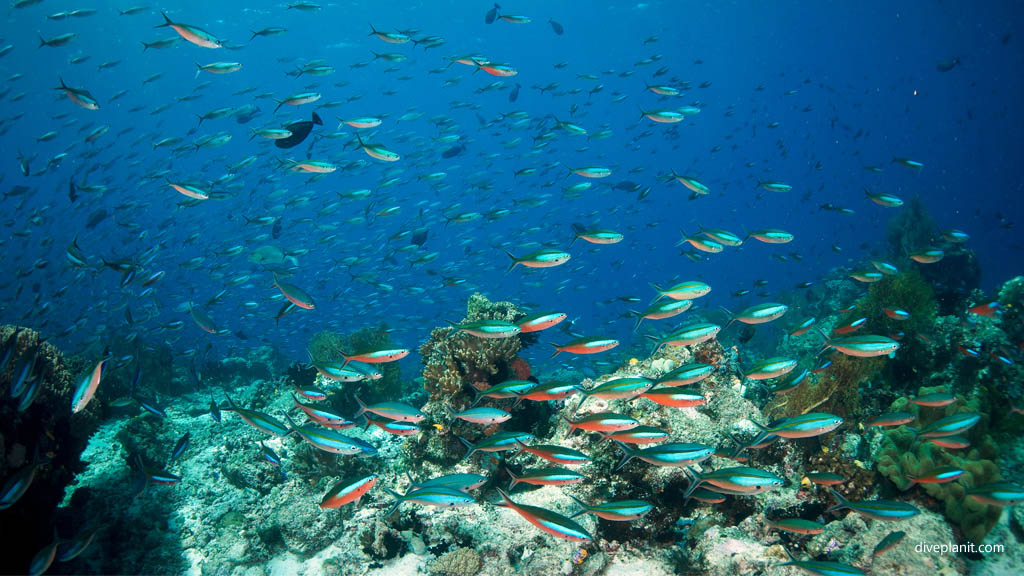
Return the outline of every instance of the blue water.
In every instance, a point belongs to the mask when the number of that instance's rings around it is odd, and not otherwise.
[[[504,11],[532,16],[532,24],[484,23],[488,2],[377,2],[330,4],[313,13],[228,2],[165,2],[140,15],[122,16],[104,2],[93,16],[50,21],[46,15],[76,6],[50,1],[6,14],[0,44],[15,47],[0,59],[3,76],[23,75],[3,84],[3,189],[28,185],[32,194],[3,198],[3,320],[36,327],[69,351],[136,333],[147,346],[168,342],[179,355],[211,345],[210,359],[269,343],[297,361],[317,331],[347,332],[383,322],[395,330],[392,342],[415,349],[435,326],[463,317],[466,298],[476,289],[494,299],[569,313],[576,334],[620,337],[619,355],[640,355],[650,348],[623,315],[654,297],[648,284],[700,278],[714,286],[704,308],[738,304],[729,294],[763,278],[772,296],[841,266],[857,266],[886,249],[886,222],[898,212],[866,201],[862,188],[922,199],[940,227],[968,231],[989,291],[1020,271],[1020,177],[1022,69],[1018,7],[1011,2],[818,3],[628,3],[516,2]],[[697,224],[734,231],[782,227],[797,238],[783,247],[750,242],[694,263],[678,253],[679,229],[696,232]],[[273,320],[283,302],[270,274],[246,261],[248,252],[268,243],[286,250],[307,249],[289,281],[312,295],[318,307]],[[624,242],[604,247],[575,242],[569,264],[546,270],[506,269],[505,248],[519,255],[544,245],[568,248],[574,222],[623,232]],[[250,154],[259,157],[230,183],[232,197],[181,207],[186,198],[152,175],[168,169],[170,179],[208,184]],[[396,163],[377,162],[350,145],[355,135],[326,140],[342,116],[384,116],[383,126],[363,134],[404,156]],[[170,49],[142,51],[140,42],[172,37],[155,8],[243,49],[209,50],[183,42]],[[249,142],[249,130],[307,118],[314,109],[325,119],[305,143],[286,152],[259,138]],[[337,171],[314,182],[278,167],[283,158],[369,163],[365,168]],[[414,29],[446,40],[439,49],[389,44],[368,35],[370,21],[381,31]],[[580,124],[592,134],[608,127],[614,136],[601,140],[561,133],[545,147],[532,148],[533,138],[552,126],[548,114]],[[444,57],[479,53],[519,69],[518,77],[499,79],[459,64],[449,65]],[[234,136],[224,147],[179,153],[151,147],[161,138],[180,136],[186,143],[221,130]],[[581,180],[563,167],[606,165],[614,171],[576,199],[563,198],[562,189]],[[639,110],[687,105],[700,105],[702,112],[675,126],[639,121]],[[128,286],[99,260],[139,257],[154,247],[159,251]],[[205,302],[224,288],[228,292],[207,310],[220,329],[248,336],[205,334],[184,307]],[[463,154],[443,160],[435,118],[449,118],[467,146]],[[196,131],[196,114],[254,103],[263,111],[246,125],[229,118],[204,121]],[[102,109],[84,111],[55,90],[59,77],[94,94]],[[323,93],[320,102],[274,112],[274,101],[253,96],[269,92],[279,98],[309,89]],[[691,201],[681,183],[657,179],[671,170],[695,176],[711,188],[711,195]],[[511,209],[500,220],[445,224],[444,213]],[[338,70],[331,76],[290,78],[296,63],[322,58]],[[239,61],[243,70],[227,75],[196,74],[195,62]],[[419,252],[394,252],[410,241],[390,237],[422,226],[430,236]],[[76,238],[96,272],[71,268],[63,251]],[[679,85],[693,84],[681,97],[663,99],[645,90],[644,82]],[[47,38],[71,31],[79,35],[66,46],[37,48],[37,30]],[[270,226],[247,225],[241,216],[281,218],[282,236],[270,239]],[[68,180],[107,189],[68,201]],[[756,190],[757,180],[782,180],[794,188],[785,194]],[[150,295],[141,296],[141,279],[160,269],[167,272]],[[611,187],[625,179],[651,189],[646,198]],[[358,222],[372,200],[372,212],[399,205],[399,214]],[[251,30],[282,25],[288,33],[248,41]],[[407,54],[405,63],[374,62],[371,51]],[[519,130],[500,117],[521,110],[533,120]],[[375,190],[371,199],[341,200],[336,193],[365,188]],[[895,155],[925,163],[919,172],[889,162]],[[111,129],[94,143],[83,142],[85,134],[104,123]],[[33,159],[29,178],[18,172],[17,152]],[[417,177],[438,170],[449,174],[438,187]],[[826,202],[854,209],[852,216],[817,209]],[[84,223],[100,207],[110,214],[91,230]],[[434,262],[409,266],[408,259],[438,251]],[[65,161],[39,175],[52,156],[67,151]],[[239,243],[247,249],[234,257],[214,254]],[[939,61],[961,59],[948,73],[936,70]],[[526,355],[540,363],[549,350],[535,347]],[[443,287],[441,276],[465,279],[458,287]],[[252,280],[234,287],[225,282],[244,273]],[[564,25],[565,35],[554,35],[548,17]],[[804,259],[781,261],[771,255],[794,252]],[[319,216],[317,211],[340,199],[336,212]],[[510,104],[508,88],[521,83],[518,100]],[[160,328],[174,320],[186,323],[178,332]],[[559,83],[554,95],[530,87]],[[612,300],[621,296],[641,297],[640,305]],[[37,144],[36,138],[55,129],[57,138]],[[477,92],[501,79],[506,89]],[[541,339],[561,343],[570,336],[557,333]],[[122,61],[106,71],[96,67],[109,59]],[[522,168],[538,168],[535,175],[513,177]],[[423,114],[418,119],[398,121],[407,112]]]

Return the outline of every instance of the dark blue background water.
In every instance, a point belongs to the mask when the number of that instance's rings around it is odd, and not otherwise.
[[[714,287],[701,304],[710,307],[737,304],[728,294],[766,278],[771,294],[814,279],[837,266],[856,266],[885,249],[886,223],[897,211],[869,203],[863,187],[909,199],[919,194],[940,226],[970,233],[989,292],[1020,271],[1020,237],[1006,223],[1020,221],[1021,75],[1020,10],[1013,2],[904,2],[898,9],[884,3],[517,2],[504,9],[533,17],[533,23],[485,25],[488,2],[368,2],[327,5],[316,13],[242,3],[164,2],[171,19],[197,25],[234,45],[245,44],[254,29],[284,25],[284,36],[257,38],[242,50],[209,50],[182,42],[176,48],[142,51],[140,42],[172,36],[157,11],[120,17],[110,5],[89,18],[48,21],[45,15],[88,6],[54,2],[11,12],[4,21],[3,42],[16,46],[0,62],[2,76],[25,76],[4,84],[3,184],[32,186],[31,196],[4,198],[2,319],[58,334],[78,319],[78,329],[57,341],[71,348],[136,331],[145,343],[169,341],[177,352],[214,345],[213,358],[265,341],[299,360],[312,334],[325,329],[347,332],[382,321],[396,329],[395,344],[417,347],[433,327],[460,318],[474,288],[491,297],[569,313],[575,332],[624,341],[618,353],[639,355],[649,348],[631,332],[630,307],[644,306],[654,292],[647,285],[701,277]],[[307,176],[279,170],[277,158],[305,158],[307,145],[281,152],[265,140],[248,141],[249,129],[307,117],[311,110],[331,100],[344,103],[319,112],[326,122],[313,136],[335,132],[338,118],[364,115],[388,116],[372,139],[402,154],[404,160],[387,165],[345,146],[349,138],[318,140],[309,158],[345,164],[366,159],[369,168],[334,173],[308,185]],[[292,280],[317,299],[317,309],[273,319],[282,302],[270,276],[245,260],[249,250],[269,243],[285,249],[309,248]],[[797,239],[782,247],[752,242],[691,263],[675,246],[680,228],[693,232],[697,223],[738,232],[762,227],[785,228]],[[540,244],[568,247],[572,222],[610,228],[627,235],[617,246],[572,245],[573,259],[565,267],[505,272],[505,248],[520,255]],[[158,245],[161,249],[142,275],[166,270],[152,297],[142,297],[138,278],[124,290],[111,270],[80,274],[65,263],[64,248],[76,237],[94,265],[100,258],[130,257]],[[215,181],[231,164],[257,154],[259,162],[236,173],[242,185],[233,198],[179,207],[185,198],[149,175],[168,169],[173,180]],[[273,114],[274,102],[256,100],[263,113],[246,126],[230,118],[206,121],[192,136],[196,113],[254,102],[253,95],[269,91],[278,96],[314,89],[324,94],[320,102]],[[505,85],[522,84],[519,100],[509,104],[508,91],[475,92],[498,79],[459,64],[440,74],[444,56],[482,54],[520,70]],[[251,273],[251,282],[229,288],[222,302],[208,310],[220,327],[249,335],[248,340],[202,332],[182,309],[188,301],[204,302],[223,288],[227,279]],[[531,148],[537,119],[572,117],[593,134],[607,125],[615,135],[599,141],[560,133],[546,148]],[[338,199],[337,191],[375,189],[373,211],[401,205],[401,213],[371,222],[346,222],[364,213],[368,200],[348,200],[326,217],[315,212]],[[414,29],[443,37],[446,45],[428,50],[367,37],[369,21],[381,30]],[[553,165],[606,165],[615,173],[573,200],[562,198],[562,188],[582,180]],[[228,145],[176,156],[153,142],[178,135],[187,141],[223,130],[234,135]],[[648,110],[699,103],[703,111],[675,127],[638,120],[638,105]],[[431,236],[419,254],[437,251],[435,262],[409,266],[408,239],[387,239],[402,230],[428,225]],[[448,160],[431,118],[446,115],[468,141],[466,152]],[[60,76],[99,99],[101,111],[83,111],[54,89]],[[671,169],[697,177],[713,190],[710,196],[691,201],[680,183],[657,180]],[[513,213],[497,221],[444,224],[443,213],[508,208]],[[294,78],[285,74],[298,62],[322,58],[338,70],[331,76]],[[195,78],[195,62],[240,61],[245,68],[235,74]],[[22,177],[15,160],[19,149],[39,172],[50,157],[68,149],[61,166],[39,176]],[[644,83],[691,82],[694,88],[675,99],[663,99],[645,90]],[[243,223],[242,217],[281,216],[281,239],[259,238],[270,230]],[[66,191],[69,178],[109,188],[70,203]],[[64,32],[80,34],[68,47],[37,49],[36,29],[48,38]],[[524,110],[536,121],[512,131],[509,120],[481,127],[478,116],[488,121]],[[372,52],[401,52],[410,59],[397,65],[378,60],[358,69],[349,64],[372,61]],[[757,180],[781,180],[794,187],[782,195],[756,190]],[[610,188],[627,179],[652,189],[647,197]],[[109,123],[111,131],[93,144],[81,141],[92,127]],[[149,111],[191,94],[202,81],[201,98],[175,103],[160,115]],[[898,155],[925,163],[920,173],[889,162]],[[440,188],[416,177],[441,169],[449,174]],[[91,230],[84,221],[100,206],[112,214]],[[826,201],[856,210],[855,215],[818,210]],[[959,57],[963,63],[947,73],[935,69],[938,62]],[[392,286],[392,291],[352,280],[349,272]],[[213,252],[244,243],[246,252],[226,257]],[[442,287],[441,275],[467,279],[461,287]],[[559,82],[561,96],[529,88]],[[185,320],[182,331],[160,332],[166,322]],[[778,261],[773,255],[800,252],[804,261]],[[638,305],[607,301],[619,296],[641,296]],[[125,326],[123,307],[131,306],[137,325]],[[309,194],[308,204],[285,207],[285,201]],[[566,34],[557,37],[546,20],[562,22]],[[37,144],[36,137],[56,129],[56,140]],[[377,190],[378,183],[397,174],[399,184]],[[549,332],[541,341],[564,342],[568,336]],[[513,177],[520,168],[539,168],[538,175]],[[91,59],[75,66],[67,60],[79,53]],[[339,262],[352,256],[362,260],[350,269]],[[141,80],[159,71],[164,76],[144,86]],[[181,264],[203,255],[196,270]],[[250,95],[233,96],[241,88],[257,86]],[[881,175],[865,171],[869,164],[885,168]],[[108,100],[121,89],[130,93],[116,102]],[[99,72],[106,59],[123,63]],[[422,118],[398,122],[410,110]],[[43,257],[50,265],[27,273]]]

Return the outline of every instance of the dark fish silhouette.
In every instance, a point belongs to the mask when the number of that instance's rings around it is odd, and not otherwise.
[[[946,72],[950,71],[961,63],[959,57],[948,60],[944,60],[939,62],[936,67],[937,71],[942,72]]]
[[[518,98],[521,86],[517,83],[511,92],[508,98],[509,102],[515,102]]]
[[[446,159],[452,158],[462,153],[465,149],[465,144],[459,144],[447,149],[442,153],[442,157]]]
[[[291,131],[292,135],[287,138],[275,140],[275,145],[279,148],[285,149],[294,147],[304,141],[311,131],[314,124],[323,125],[321,118],[313,111],[311,121],[302,121],[294,122],[285,126],[285,128]]]
[[[411,237],[410,243],[415,245],[419,247],[422,247],[426,240],[428,235],[428,229],[424,228],[420,228],[415,230]]]
[[[25,186],[19,185],[14,185],[9,191],[4,194],[4,198],[11,196],[19,196],[27,194],[31,192],[31,188]]]
[[[237,123],[242,124],[246,124],[261,113],[260,108],[251,104],[248,104],[235,111],[234,115]]]
[[[100,208],[95,211],[91,213],[87,220],[86,224],[86,228],[93,228],[105,219],[107,218],[108,214],[106,210],[102,208]]]
[[[485,19],[485,23],[490,24],[494,22],[497,16],[500,6],[496,2],[493,8],[486,13]]]
[[[552,19],[549,19],[549,22],[553,30],[557,35],[561,35],[564,33],[564,29],[562,25]]]
[[[74,203],[78,199],[77,193],[77,189],[72,178],[69,182],[69,196],[70,202]]]

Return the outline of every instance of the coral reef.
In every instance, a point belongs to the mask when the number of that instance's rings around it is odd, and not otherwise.
[[[474,549],[467,547],[461,547],[446,553],[439,557],[431,563],[428,571],[431,576],[473,576],[478,573],[481,565],[480,557]]]
[[[967,568],[959,555],[919,557],[910,543],[955,541],[954,525],[964,540],[1015,539],[1014,528],[1024,520],[962,498],[965,487],[1000,478],[997,462],[1018,440],[1008,433],[1014,421],[1001,390],[1018,369],[988,357],[956,354],[954,342],[990,351],[1008,345],[998,317],[967,323],[956,317],[937,317],[923,277],[912,270],[870,289],[857,308],[878,322],[871,330],[882,334],[893,326],[879,316],[886,300],[911,293],[920,311],[915,329],[932,335],[919,349],[925,371],[894,387],[893,359],[833,356],[830,368],[770,400],[762,382],[741,378],[735,367],[751,361],[715,339],[693,347],[664,347],[651,357],[595,367],[605,373],[587,379],[563,365],[538,375],[519,354],[520,338],[484,339],[438,327],[423,348],[423,389],[402,382],[394,364],[393,381],[344,384],[313,379],[328,395],[327,408],[352,417],[355,392],[368,401],[398,400],[418,406],[426,416],[417,434],[395,437],[375,428],[342,431],[376,446],[377,456],[338,456],[291,437],[268,437],[226,410],[218,424],[208,414],[210,391],[195,391],[167,400],[167,418],[141,412],[104,422],[83,458],[90,463],[68,491],[63,515],[81,528],[83,516],[102,527],[95,544],[103,550],[66,565],[72,572],[160,572],[222,574],[269,572],[376,575],[425,573],[437,576],[528,574],[588,575],[759,572],[771,576],[789,575],[784,547],[799,556],[848,563],[875,573],[962,574]],[[589,504],[630,499],[649,501],[653,510],[634,522],[611,522],[587,513],[575,518],[596,540],[583,545],[547,536],[497,501],[495,488],[508,486],[512,475],[547,464],[526,452],[478,453],[465,462],[459,436],[476,443],[500,430],[531,432],[538,440],[582,451],[593,460],[577,469],[587,480],[579,484],[540,487],[518,484],[512,499],[568,516],[580,510],[573,498]],[[784,478],[786,485],[755,496],[728,496],[717,505],[682,498],[690,482],[684,469],[633,460],[617,471],[623,454],[618,445],[590,432],[570,434],[561,414],[574,419],[599,411],[615,411],[667,432],[672,441],[707,444],[719,452],[693,469],[701,472],[746,464]],[[693,362],[713,363],[720,369],[686,390],[704,395],[707,403],[693,408],[665,408],[643,398],[552,402],[485,400],[481,404],[511,411],[510,421],[485,427],[450,418],[445,408],[465,409],[479,388],[514,378],[560,379],[590,387],[617,377],[654,377]],[[278,361],[270,353],[228,361],[216,399],[230,395],[236,404],[273,415],[296,414],[289,388],[308,384],[313,372],[295,365],[284,374],[268,367]],[[908,534],[903,544],[875,559],[871,550],[893,527],[852,513],[824,514],[832,499],[827,489],[804,479],[809,471],[836,473],[846,480],[834,488],[849,499],[895,498],[915,503],[923,513],[899,524]],[[865,414],[904,410],[919,415],[918,426],[958,411],[991,413],[969,432],[972,448],[954,453],[917,440],[907,428],[859,430]],[[449,509],[406,503],[385,518],[392,501],[382,488],[408,492],[407,471],[416,481],[456,472],[488,475],[472,506]],[[831,412],[847,418],[841,430],[814,438],[785,440],[735,456],[732,449],[758,434],[757,423],[811,411]],[[328,490],[346,478],[377,474],[377,486],[363,497],[360,505],[322,510],[317,504]],[[135,495],[128,462],[132,453],[183,478],[177,486],[152,485]],[[959,395],[953,406],[923,409],[897,397],[909,387],[940,384]],[[327,333],[316,338],[347,351],[391,346],[386,326],[361,330],[344,339]],[[473,295],[465,320],[514,319],[520,314],[513,305]],[[923,474],[940,465],[958,465],[969,472],[958,483],[921,485],[905,492],[907,474]],[[813,519],[825,525],[825,533],[813,536],[781,532],[768,525],[781,518]],[[821,341],[810,337],[787,339],[778,352],[805,361],[813,357]],[[188,430],[192,445],[177,461],[166,463],[172,446]],[[283,461],[279,469],[265,460],[260,441]],[[825,328],[836,324],[841,316],[833,312],[820,320]],[[750,344],[767,337],[759,331]]]
[[[1011,342],[1024,342],[1024,276],[1017,276],[1003,284],[999,292],[998,300],[1000,304],[1003,328]]]
[[[765,414],[771,418],[791,417],[812,412],[825,412],[847,417],[857,414],[859,410],[860,396],[859,387],[875,376],[884,366],[886,360],[878,358],[858,358],[834,352],[830,357],[831,365],[822,373],[810,376],[796,388],[784,394],[778,394],[764,409]]]
[[[905,258],[907,254],[941,242],[942,238],[939,233],[940,228],[928,211],[926,206],[919,196],[914,196],[906,202],[900,211],[888,222],[887,235],[890,255],[896,258]]]
[[[996,464],[997,448],[987,430],[987,418],[983,416],[980,423],[968,431],[967,438],[971,440],[971,447],[959,452],[948,451],[922,439],[905,426],[885,430],[876,457],[876,470],[903,491],[911,485],[906,475],[922,477],[938,466],[955,466],[966,471],[959,481],[939,484],[921,484],[918,489],[926,493],[942,510],[951,523],[959,527],[967,541],[980,543],[995,525],[1002,512],[1002,508],[983,505],[971,499],[965,499],[965,490],[970,487],[1000,480],[1001,476]],[[977,397],[965,401],[961,396],[956,403],[940,408],[919,407],[902,398],[893,403],[891,410],[913,413],[918,418],[917,425],[923,426],[940,418],[962,412],[977,412],[979,403]],[[941,391],[941,388],[921,388],[920,395]]]
[[[359,395],[362,400],[370,403],[401,399],[407,394],[402,380],[399,362],[377,364],[373,367],[381,372],[381,379],[343,384],[315,375],[310,383],[331,394],[328,401],[331,408],[342,413],[353,413],[358,407],[353,395]],[[367,326],[345,336],[326,331],[315,333],[310,345],[310,355],[316,362],[341,362],[343,353],[351,354],[393,347],[387,325],[383,323],[375,327]],[[300,385],[309,378],[309,374],[303,375],[297,367],[289,369],[290,377],[289,381],[294,385]]]
[[[32,483],[18,501],[2,512],[4,521],[0,523],[0,538],[11,553],[5,557],[5,564],[10,567],[28,566],[31,555],[53,540],[53,528],[56,524],[56,507],[63,497],[65,487],[82,468],[80,456],[97,425],[103,409],[102,399],[96,396],[81,412],[71,414],[72,395],[80,378],[98,359],[66,360],[61,351],[48,342],[40,342],[40,334],[33,330],[0,325],[0,342],[13,347],[9,364],[0,376],[0,460],[0,483],[6,482],[12,475],[33,464],[33,457],[50,461],[36,470]],[[39,351],[29,378],[38,379],[39,394],[27,408],[19,410],[20,398],[13,398],[10,390],[16,368],[29,361]],[[10,338],[17,331],[17,340]]]
[[[919,197],[915,196],[889,221],[887,233],[890,257],[904,268],[911,266],[918,267],[922,275],[932,286],[942,314],[952,314],[958,312],[957,307],[962,303],[965,296],[980,285],[981,277],[980,265],[972,250],[961,245],[948,243],[943,239],[938,226]],[[945,253],[943,259],[935,263],[918,266],[906,258],[909,253],[929,247],[941,247]]]
[[[453,408],[460,408],[463,401],[456,401],[458,397],[470,398],[464,394],[470,389],[483,390],[489,386],[508,379],[514,373],[512,365],[520,349],[519,337],[498,339],[480,338],[464,333],[452,334],[452,328],[435,328],[427,341],[419,348],[424,364],[423,376],[424,386],[432,400],[444,399],[453,403]],[[466,315],[462,322],[472,322],[482,320],[496,320],[511,321],[520,315],[517,307],[509,302],[491,302],[481,294],[475,293],[469,298]]]

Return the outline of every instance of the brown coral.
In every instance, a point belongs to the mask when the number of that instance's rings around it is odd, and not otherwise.
[[[452,328],[434,328],[427,342],[420,347],[420,354],[425,365],[423,372],[424,386],[429,393],[431,401],[442,399],[453,400],[466,390],[467,384],[481,389],[513,376],[511,365],[516,358],[521,346],[518,338],[492,339],[479,338],[465,333],[452,334]],[[467,305],[467,315],[463,322],[491,319],[509,321],[519,313],[515,305],[508,302],[491,302],[479,294],[473,294]],[[454,402],[457,408],[463,402]]]
[[[474,549],[466,547],[461,547],[447,553],[438,558],[431,563],[429,569],[430,576],[472,576],[478,573],[481,566],[480,558],[478,554]]]
[[[771,418],[790,417],[814,411],[831,413],[844,417],[848,417],[858,412],[860,396],[858,386],[874,377],[883,367],[886,360],[878,358],[860,358],[834,353],[831,358],[832,364],[822,373],[816,379],[812,377],[790,392],[777,395],[763,412]]]

